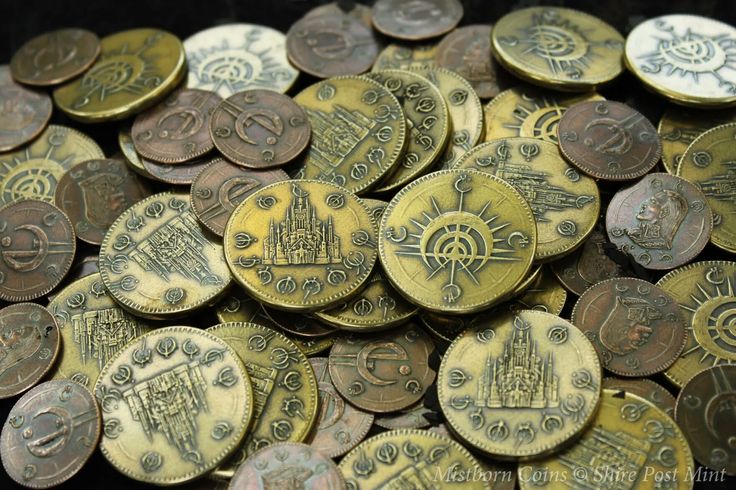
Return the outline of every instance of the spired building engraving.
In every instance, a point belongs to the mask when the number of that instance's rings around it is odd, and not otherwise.
[[[71,316],[74,342],[78,344],[82,362],[86,364],[87,360],[96,359],[100,370],[108,360],[131,340],[142,333],[136,321],[119,308],[107,308],[100,310],[88,311]]]
[[[276,380],[278,374],[277,370],[269,367],[264,367],[254,363],[246,361],[244,364],[251,381],[254,402],[253,405],[253,417],[256,421],[262,413],[266,405],[268,399],[275,386]]]
[[[328,113],[322,111],[306,109],[312,129],[312,134],[318,136],[312,138],[312,143],[310,147],[310,155],[325,171],[329,169],[339,167],[357,145],[367,137],[377,123],[357,111],[350,111],[342,105],[334,104],[334,112]]]
[[[727,168],[726,173],[712,176],[710,179],[695,183],[705,195],[720,201],[732,202],[736,202],[736,161],[728,161],[721,164]]]

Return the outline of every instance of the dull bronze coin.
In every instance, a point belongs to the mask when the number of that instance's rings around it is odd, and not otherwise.
[[[31,90],[13,82],[9,77],[6,81],[0,82],[0,152],[9,151],[30,141],[39,135],[46,127],[52,112],[52,102],[50,97],[44,93]],[[0,71],[7,71],[5,67],[0,67]]]
[[[144,169],[152,179],[168,184],[177,185],[191,185],[199,174],[204,168],[217,159],[210,156],[205,156],[183,164],[177,165],[163,164],[147,159],[141,158],[140,161]]]
[[[463,6],[458,0],[378,0],[373,7],[373,25],[380,32],[388,36],[400,39],[414,41],[436,37],[452,30],[460,21],[464,13]]]

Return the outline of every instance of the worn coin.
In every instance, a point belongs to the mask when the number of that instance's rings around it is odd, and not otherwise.
[[[401,429],[417,429],[428,428],[431,424],[423,415],[434,412],[425,407],[423,399],[413,405],[404,409],[386,414],[382,414],[375,419],[375,425],[382,428],[390,430]]]
[[[514,298],[509,302],[508,306],[511,311],[529,310],[536,310],[546,312],[555,315],[560,315],[565,305],[567,297],[567,292],[551,271],[545,266],[540,269],[540,273],[528,288],[525,289],[521,295]]]
[[[211,163],[220,157],[204,156],[181,164],[173,165],[160,163],[147,159],[139,159],[149,178],[168,184],[177,185],[191,185],[199,174]]]
[[[413,44],[409,45],[397,44],[389,44],[380,52],[373,65],[372,71],[379,71],[389,69],[406,69],[427,67],[431,67],[435,65],[435,58],[437,47],[435,44]]]
[[[99,272],[99,258],[98,251],[95,249],[92,254],[80,257],[78,253],[69,272],[60,285],[55,291],[46,295],[47,300],[50,302],[59,294],[63,291],[66,286],[82,278]]]
[[[455,71],[469,82],[479,97],[483,99],[489,99],[495,97],[500,91],[497,73],[502,70],[492,56],[491,37],[492,25],[471,25],[458,28],[446,35],[438,45],[435,59],[438,66]]]
[[[675,405],[676,401],[674,396],[664,387],[648,378],[627,378],[605,377],[602,383],[602,388],[611,390],[628,392],[641,397],[652,403],[671,417],[674,418]]]
[[[340,15],[347,16],[353,19],[361,21],[367,28],[372,28],[372,17],[373,15],[371,7],[360,3],[348,2],[349,3],[334,1],[336,2],[329,3],[311,8],[304,16],[305,17],[328,15]]]
[[[390,37],[406,40],[416,41],[436,37],[452,30],[460,21],[464,12],[462,3],[458,0],[377,0],[373,6],[373,26],[380,32]]]
[[[6,82],[0,83],[0,136],[0,152],[6,152],[18,147],[34,139],[46,128],[52,112],[52,102],[50,97],[44,93],[31,90],[13,82],[11,79]],[[6,68],[0,66],[0,70],[6,70]]]
[[[312,338],[325,336],[335,332],[335,329],[319,321],[314,317],[298,313],[268,307],[264,305],[263,309],[267,317],[280,328],[279,329],[289,334]]]
[[[131,169],[139,175],[151,179],[155,180],[153,176],[147,171],[142,162],[141,158],[136,151],[131,134],[131,124],[122,125],[118,133],[118,146],[125,160],[125,163],[128,164]]]
[[[446,345],[453,341],[458,335],[478,322],[484,317],[484,313],[478,313],[462,315],[449,315],[441,314],[425,310],[420,310],[418,317],[425,328],[433,337]]]

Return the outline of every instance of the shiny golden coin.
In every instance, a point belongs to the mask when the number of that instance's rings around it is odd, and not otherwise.
[[[191,327],[177,326],[158,329],[130,342],[106,363],[94,387],[94,393],[102,411],[103,435],[100,444],[101,452],[113,467],[132,479],[158,485],[173,485],[192,480],[212,470],[234,451],[244,436],[257,406],[256,383],[251,389],[251,382],[244,366],[233,349],[225,341],[203,330]]]
[[[149,179],[155,179],[144,166],[139,155],[136,151],[132,137],[130,125],[125,125],[118,131],[118,145],[123,156],[126,162],[130,167],[134,171],[138,174]]]
[[[437,50],[437,44],[431,44],[406,45],[396,44],[388,44],[379,54],[373,66],[372,71],[378,71],[390,69],[409,69],[435,66],[435,57]]]
[[[403,429],[416,429],[429,428],[432,424],[423,415],[435,413],[426,407],[422,398],[415,404],[405,409],[390,413],[378,416],[375,420],[375,425],[382,428],[390,430]]]
[[[189,196],[183,193],[166,192],[151,196],[137,203],[121,214],[108,230],[100,249],[100,272],[103,282],[115,300],[125,308],[137,315],[154,318],[179,316],[203,306],[221,294],[229,284],[231,278],[221,246],[207,236],[198,223],[189,203]]]
[[[438,376],[438,395],[441,408],[452,430],[467,443],[488,454],[504,458],[532,458],[551,453],[580,433],[595,415],[600,395],[601,365],[593,346],[583,333],[566,320],[544,312],[526,310],[491,318],[467,330],[453,342],[444,355]]]
[[[535,261],[545,261],[565,255],[579,246],[592,231],[597,221],[600,210],[600,197],[595,179],[581,173],[562,158],[557,145],[532,138],[509,138],[487,142],[472,149],[457,162],[455,168],[476,170],[494,175],[507,181],[522,194],[531,207],[537,225],[537,246],[535,256]]]
[[[55,105],[71,117],[84,122],[96,122],[122,119],[153,105],[174,88],[186,74],[186,61],[183,45],[177,37],[163,30],[145,28],[122,31],[101,39],[101,53],[99,58],[83,76],[55,90],[53,94]]]
[[[555,315],[560,315],[564,307],[567,297],[567,292],[551,271],[545,266],[541,268],[541,272],[532,283],[529,288],[525,289],[522,295],[509,301],[509,307],[511,311],[530,310],[534,310],[546,312]]]
[[[649,401],[662,410],[669,416],[674,418],[676,399],[668,390],[659,384],[647,378],[630,378],[604,377],[602,384],[602,388],[618,391],[624,391],[641,397]]]

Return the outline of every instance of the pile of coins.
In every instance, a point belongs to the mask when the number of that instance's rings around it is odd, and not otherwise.
[[[510,12],[493,25],[463,25],[459,0],[377,0],[372,7],[346,2],[315,7],[284,34],[263,25],[231,24],[212,27],[183,40],[156,28],[131,29],[101,38],[81,28],[56,31],[29,40],[0,71],[0,394],[10,405],[0,438],[2,465],[9,478],[29,488],[49,488],[70,479],[100,450],[96,471],[110,473],[106,465],[126,476],[123,486],[188,484],[187,488],[341,489],[476,488],[684,488],[736,474],[734,399],[736,391],[736,165],[736,39],[736,29],[715,20],[683,14],[645,20],[624,37],[600,18],[562,7],[531,7]],[[632,106],[603,98],[595,90],[631,73],[649,90],[672,102],[657,126]],[[83,132],[48,121],[86,123],[119,121],[116,150],[105,152]]]

